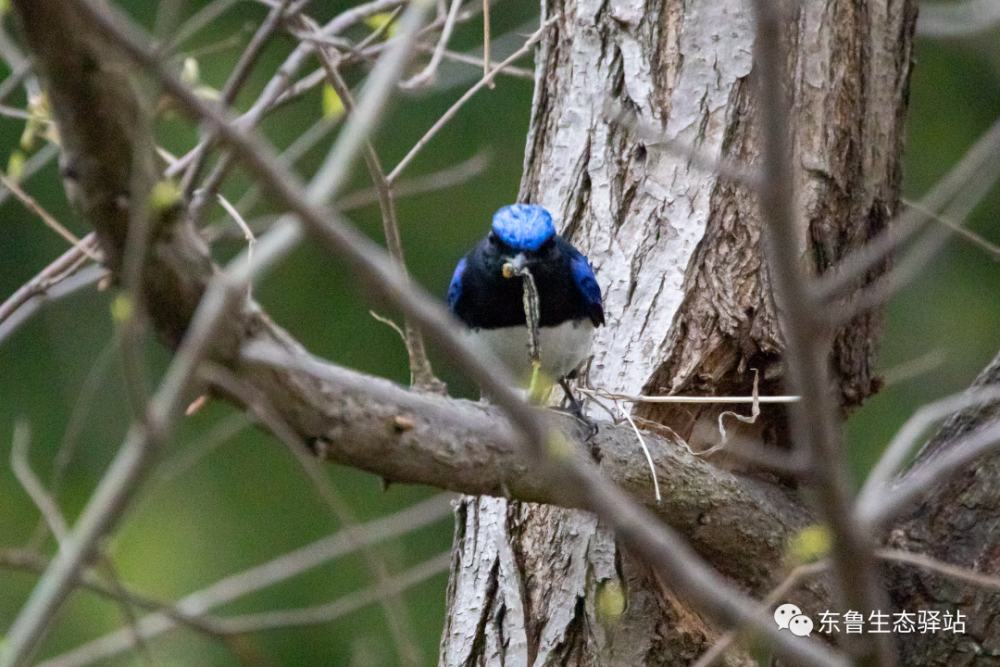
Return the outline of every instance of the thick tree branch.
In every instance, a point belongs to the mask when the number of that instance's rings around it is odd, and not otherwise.
[[[903,491],[907,497],[914,498],[908,491],[916,484],[922,487],[918,505],[906,521],[894,524],[888,536],[890,546],[976,572],[994,576],[1000,569],[1000,505],[996,491],[1000,478],[1000,460],[995,451],[968,459],[957,471],[943,464],[972,451],[986,439],[996,440],[1000,410],[997,403],[983,404],[974,405],[951,417],[924,447],[913,469],[902,477],[898,486],[890,489],[890,498]],[[940,574],[900,563],[888,571],[893,602],[898,609],[929,609],[939,613],[962,612],[968,624],[963,633],[901,635],[899,639],[901,664],[917,667],[948,664],[988,665],[996,662],[996,611],[1000,602],[1000,594],[979,584],[959,584]],[[983,370],[968,393],[981,396],[1000,385],[1000,359],[999,355]],[[893,507],[887,504],[887,509],[905,509],[911,506]]]
[[[500,495],[533,502],[563,504],[548,472],[524,457],[517,435],[498,408],[484,404],[410,392],[387,380],[375,378],[323,362],[310,355],[276,328],[244,346],[241,372],[255,387],[262,388],[283,414],[297,416],[295,429],[311,435],[314,448],[328,460],[373,472],[391,482],[418,483],[470,494]],[[683,445],[645,433],[661,487],[668,490],[661,504],[654,503],[652,478],[631,427],[602,424],[597,435],[588,441],[585,430],[569,417],[545,413],[579,449],[593,451],[605,476],[668,521],[726,573],[757,591],[771,585],[771,573],[781,565],[788,539],[810,520],[808,515],[792,498],[776,488],[720,470],[691,454]]]
[[[713,620],[724,625],[745,624],[769,638],[778,653],[806,664],[840,665],[842,661],[819,643],[779,633],[767,619],[761,619],[753,604],[697,557],[676,533],[664,527],[587,465],[582,454],[567,449],[538,411],[522,403],[480,354],[461,341],[439,304],[411,284],[374,245],[329,212],[310,203],[311,199],[289,173],[275,168],[271,150],[256,138],[237,133],[221,113],[205,105],[164,71],[161,64],[102,11],[83,2],[77,5],[99,34],[121,47],[161,82],[182,108],[204,122],[281,204],[289,208],[328,249],[345,258],[359,277],[417,320],[498,402],[516,426],[508,426],[495,417],[479,432],[469,424],[467,411],[487,408],[400,393],[415,410],[412,419],[396,405],[375,403],[376,381],[333,368],[326,370],[357,385],[354,392],[338,392],[336,383],[318,381],[315,364],[303,371],[304,350],[253,308],[223,334],[228,344],[238,338],[248,343],[242,361],[225,344],[217,355],[268,396],[272,404],[303,438],[313,441],[332,458],[371,469],[396,480],[431,481],[451,489],[458,474],[472,470],[479,491],[502,493],[505,487],[528,498],[590,509],[609,522],[628,545]],[[682,531],[725,569],[725,561],[744,563],[746,569],[729,573],[756,588],[779,561],[790,530],[804,524],[805,514],[778,491],[768,492],[684,456],[667,464],[667,487],[674,489],[678,505],[664,508]],[[481,439],[481,446],[461,458],[446,446],[422,451],[416,473],[398,467],[410,448],[436,442],[421,421],[425,413],[462,418],[446,420],[458,448]],[[601,466],[632,488],[647,475],[642,457],[633,449],[633,466],[617,466],[621,448],[597,439],[603,455]],[[184,278],[201,288],[213,270],[204,252],[189,239],[176,236],[155,239],[156,254],[176,243],[201,261]],[[333,153],[323,179],[339,183],[364,132],[338,142],[348,148]],[[292,246],[300,235],[293,228],[273,230],[269,249],[273,256]],[[514,469],[499,477],[488,445],[500,441]],[[183,331],[188,320],[175,309],[159,313],[171,331]],[[371,461],[372,441],[387,436],[401,444],[393,450],[379,450],[378,461]],[[67,134],[88,121],[87,117],[67,112],[61,119]],[[514,448],[528,442],[534,463],[516,463]],[[109,231],[115,244],[124,236],[127,221],[119,217]],[[262,364],[261,350],[276,346],[287,354]],[[742,502],[753,508],[743,513],[727,514],[728,506]],[[172,272],[169,262],[161,260],[146,270]],[[90,184],[106,193],[108,183],[129,182],[106,180]],[[367,118],[363,95],[356,118]],[[83,59],[99,60],[94,51],[84,48]],[[727,497],[712,497],[716,489],[728,489]],[[45,66],[62,67],[58,59],[51,63],[42,58]],[[54,48],[42,39],[34,48]],[[45,30],[63,33],[46,22]],[[538,466],[545,459],[556,465]]]

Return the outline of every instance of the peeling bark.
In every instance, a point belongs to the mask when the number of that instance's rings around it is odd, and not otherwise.
[[[517,434],[495,406],[409,391],[387,380],[364,375],[316,359],[254,304],[250,302],[240,314],[223,322],[213,360],[227,369],[228,378],[204,389],[278,421],[285,430],[309,443],[325,459],[372,472],[389,481],[425,484],[472,494],[494,494],[537,503],[555,502],[547,471],[525,459]],[[783,490],[738,477],[700,461],[675,440],[649,435],[646,442],[666,496],[655,504],[648,466],[630,427],[605,425],[595,437],[569,417],[548,415],[580,452],[596,457],[602,473],[636,498],[642,499],[702,551],[724,561],[757,588],[769,581],[770,568],[781,559],[785,541],[810,519],[801,506]],[[145,123],[131,78],[134,72],[117,58],[70,3],[17,3],[37,64],[49,85],[63,142],[64,162],[77,165],[68,179],[72,198],[96,229],[112,255],[125,246],[132,221],[116,203],[116,194],[128,191],[132,156],[142,148],[128,141],[109,152],[98,129],[111,130],[116,122]],[[149,315],[158,332],[169,341],[179,338],[216,270],[202,241],[182,230],[184,215],[164,220],[151,239],[143,295],[160,309]],[[119,280],[123,264],[109,259],[109,267]],[[592,518],[580,525],[594,531]],[[183,282],[189,289],[165,288]],[[135,142],[134,133],[119,136]],[[152,165],[152,146],[146,158]]]
[[[746,185],[697,168],[686,155],[668,151],[663,144],[678,140],[709,156],[753,166],[758,160],[752,63],[754,24],[749,4],[700,0],[687,3],[583,0],[545,0],[542,15],[558,17],[536,57],[536,87],[520,199],[547,206],[562,232],[589,256],[602,289],[608,326],[597,331],[588,380],[594,387],[614,393],[749,395],[758,368],[762,394],[782,394],[782,336],[760,243],[761,223],[753,194]],[[916,9],[911,0],[880,3],[821,0],[804,3],[788,27],[792,147],[802,263],[820,274],[883,229],[898,207],[901,151]],[[527,664],[590,665],[688,664],[718,633],[656,586],[636,564],[618,550],[613,571],[602,565],[613,546],[586,514],[501,501],[467,499],[457,541],[452,600],[469,595],[463,588],[487,581],[470,573],[488,561],[498,589],[523,591],[529,587],[563,591],[569,615],[549,615],[549,607],[526,604],[527,645],[540,641],[531,628],[562,636],[566,651]],[[879,387],[873,369],[880,317],[866,312],[836,334],[830,362],[844,409],[857,405]],[[634,414],[664,425],[699,449],[718,444],[717,417],[725,407],[644,406]],[[737,432],[787,447],[784,408],[765,405],[757,425],[738,425]],[[487,664],[481,648],[493,640],[471,641],[445,633],[442,650],[445,665]],[[593,610],[598,588],[622,585],[627,605],[612,632]],[[650,141],[647,133],[605,117],[609,100],[634,114],[640,126],[661,128],[662,140]],[[511,583],[493,565],[506,549],[514,553],[544,553],[547,557],[521,560]],[[767,578],[755,581],[730,568],[727,575],[759,594],[781,573],[774,562]],[[493,559],[465,560],[464,543],[501,545]],[[583,545],[599,548],[601,558],[575,570],[562,564],[593,556]],[[518,520],[480,522],[483,506]],[[727,571],[727,561],[702,553],[716,566]],[[561,536],[573,532],[572,545]]]
[[[781,337],[758,245],[760,227],[752,196],[739,184],[717,178],[600,114],[607,97],[705,152],[754,162],[750,19],[745,8],[707,0],[650,6],[632,1],[612,4],[552,0],[545,12],[560,16],[539,52],[533,126],[526,153],[522,200],[541,202],[556,214],[564,232],[591,256],[605,295],[610,325],[600,330],[590,382],[610,391],[748,391],[752,366],[765,372],[765,391],[780,386]],[[630,665],[690,663],[718,634],[617,545],[591,515],[525,501],[547,502],[545,476],[516,456],[516,442],[495,409],[406,391],[399,387],[316,361],[253,306],[231,323],[217,356],[262,404],[330,459],[397,480],[518,498],[469,498],[459,507],[448,615],[441,653],[442,664]],[[883,6],[807,3],[788,32],[793,48],[794,149],[804,261],[820,272],[883,226],[895,208],[899,176],[898,157],[910,62],[913,4],[895,0]],[[143,122],[113,56],[68,17],[32,11],[35,3],[20,2],[21,18],[35,27],[33,49],[51,87],[77,205],[97,228],[115,274],[130,222],[117,196],[129,190],[137,139],[131,132],[116,133],[116,109],[132,124]],[[810,519],[787,489],[762,484],[712,468],[675,444],[657,439],[650,444],[666,498],[658,510],[717,568],[750,593],[761,594],[780,575],[787,539]],[[933,498],[893,539],[990,571],[995,565],[994,460],[970,468]],[[174,219],[155,229],[143,284],[155,327],[171,345],[179,340],[214,268],[203,245]],[[872,390],[871,357],[876,321],[857,321],[839,336],[832,361],[846,407]],[[604,426],[596,441],[605,473],[639,498],[650,498],[650,480],[627,429]],[[961,597],[980,606],[988,623],[956,643],[927,648],[916,638],[904,638],[907,664],[953,664],[957,657],[994,658],[992,598]],[[927,577],[917,580],[900,567],[894,599],[903,607],[922,596],[936,604],[955,604],[954,589]],[[691,437],[709,415],[642,411]],[[782,442],[782,415],[773,413],[761,421],[771,442]],[[826,593],[818,584],[804,593],[815,601]],[[87,88],[95,74],[112,84]],[[109,144],[105,135],[122,138],[123,145]]]

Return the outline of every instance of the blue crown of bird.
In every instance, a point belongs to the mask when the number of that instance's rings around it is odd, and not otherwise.
[[[513,204],[502,208],[494,215],[490,232],[458,262],[448,290],[448,307],[468,328],[472,338],[489,348],[506,365],[520,385],[527,387],[537,375],[530,351],[531,340],[526,309],[531,312],[525,293],[525,281],[533,282],[536,299],[538,370],[550,381],[561,381],[572,374],[589,355],[594,329],[605,322],[601,292],[588,259],[556,232],[551,215],[541,205]]]

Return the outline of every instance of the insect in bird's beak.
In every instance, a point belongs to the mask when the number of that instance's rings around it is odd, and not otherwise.
[[[503,272],[505,277],[510,278],[521,274],[527,263],[527,258],[523,252],[518,254],[511,258],[505,258],[505,262],[503,266]]]

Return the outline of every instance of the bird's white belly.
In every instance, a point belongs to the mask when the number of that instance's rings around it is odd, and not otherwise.
[[[559,380],[576,368],[588,355],[591,348],[594,326],[589,319],[568,321],[555,327],[542,327],[539,331],[539,341],[541,370],[552,380]],[[470,336],[478,343],[490,349],[508,368],[519,384],[525,387],[530,383],[532,369],[528,352],[529,340],[527,327],[523,325],[496,329],[482,329],[470,331]]]

